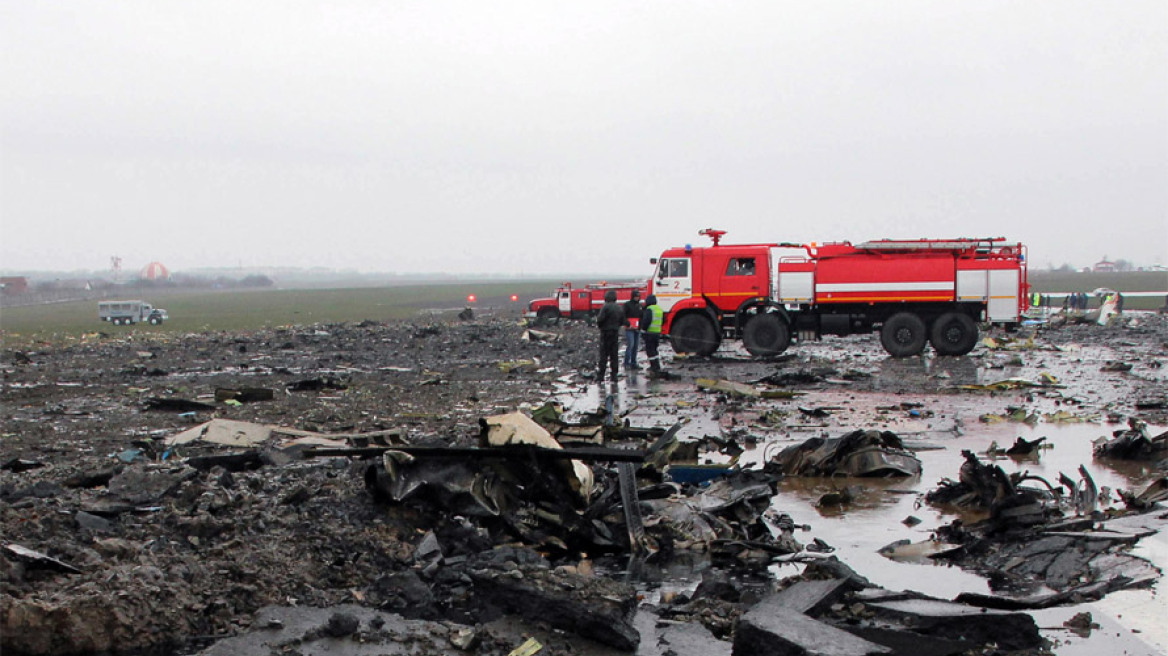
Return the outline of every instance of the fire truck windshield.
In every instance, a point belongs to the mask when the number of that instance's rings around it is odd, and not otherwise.
[[[663,259],[659,268],[658,278],[684,278],[689,276],[689,260],[684,258]]]

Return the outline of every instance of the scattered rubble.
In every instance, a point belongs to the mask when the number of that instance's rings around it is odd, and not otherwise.
[[[831,359],[791,353],[768,363],[721,355],[672,361],[672,379],[626,383],[635,402],[654,407],[655,425],[638,426],[630,407],[616,408],[582,375],[594,366],[595,329],[569,321],[545,332],[467,314],[455,323],[333,324],[238,333],[98,336],[64,346],[36,345],[4,353],[0,453],[0,633],[4,653],[347,654],[537,654],[987,653],[1000,648],[1036,655],[1045,647],[1028,610],[1075,603],[1160,580],[1158,567],[1132,554],[1132,547],[1168,522],[1158,504],[1168,498],[1160,436],[1147,429],[1166,422],[1162,385],[1168,322],[1066,325],[957,358],[895,360],[865,353],[871,340],[843,340]],[[886,554],[903,562],[946,562],[985,575],[992,590],[940,599],[877,587],[829,553],[848,545],[814,536],[783,507],[782,484],[795,477],[832,477],[812,497],[843,512],[891,489],[853,477],[917,477],[943,423],[946,448],[962,449],[961,422],[943,396],[965,399],[970,424],[1007,406],[1003,427],[1076,418],[1126,416],[1129,427],[1098,448],[1101,462],[1132,456],[1156,473],[1138,488],[1114,493],[1136,512],[1109,507],[1085,467],[1053,483],[964,453],[965,463],[927,496],[930,504],[963,513],[933,530],[901,509],[891,524],[920,534],[890,546]],[[1071,345],[1105,341],[1100,331],[1128,330],[1129,352],[1087,362],[1094,375],[1116,379],[1106,398],[1056,359],[1089,357]],[[656,590],[644,570],[674,566],[701,574],[695,588]],[[548,400],[592,395],[593,412],[567,416]],[[1004,454],[1035,457],[1050,441],[1017,439]],[[688,420],[703,411],[715,418],[679,440]],[[763,454],[779,434],[788,448]],[[912,434],[881,428],[916,422]],[[1086,617],[1071,627],[1088,631],[1095,623]],[[126,368],[127,357],[151,364]]]

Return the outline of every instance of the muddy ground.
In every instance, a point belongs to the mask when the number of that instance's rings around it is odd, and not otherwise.
[[[409,444],[464,446],[476,444],[480,417],[559,402],[572,420],[603,408],[610,394],[614,412],[633,426],[667,427],[682,421],[682,440],[703,441],[706,459],[725,462],[727,439],[744,448],[740,462],[758,468],[779,447],[811,437],[872,428],[897,432],[921,449],[926,468],[914,485],[860,487],[861,497],[920,497],[922,492],[958,475],[961,451],[1044,431],[1055,437],[1068,426],[1079,444],[1123,430],[1134,417],[1161,432],[1168,421],[1168,317],[1132,312],[1108,326],[1080,323],[1035,326],[1013,333],[991,333],[997,343],[960,358],[887,358],[874,337],[835,338],[799,345],[775,361],[752,360],[732,344],[707,359],[666,357],[670,379],[631,375],[603,389],[593,383],[596,331],[580,321],[548,327],[555,340],[524,340],[526,328],[515,317],[427,317],[413,322],[319,325],[250,332],[146,336],[129,329],[95,334],[77,343],[4,350],[0,442],[0,524],[3,544],[39,553],[0,552],[0,633],[4,654],[196,653],[257,628],[257,612],[267,607],[379,609],[434,623],[414,631],[449,631],[447,646],[463,645],[469,653],[508,653],[530,635],[540,635],[547,653],[605,653],[606,646],[548,627],[515,610],[490,613],[438,595],[467,593],[456,583],[422,576],[418,550],[429,531],[446,527],[451,519],[375,500],[364,484],[365,460],[346,457],[318,458],[238,471],[181,467],[184,458],[219,451],[196,446],[167,449],[163,439],[216,417],[329,433],[366,433],[401,428]],[[594,575],[629,582],[643,603],[666,606],[675,592],[690,593],[710,564],[658,563],[650,575],[637,576],[589,554],[559,554],[545,565],[578,581]],[[890,539],[902,536],[903,506],[885,504],[886,512],[863,515],[864,499],[811,517],[835,528],[820,534],[861,575],[881,582],[882,559],[847,550],[848,533],[834,520],[854,512],[868,530],[888,525]],[[1082,463],[1111,487],[1136,489],[1166,474],[1163,461],[1125,465],[1089,461],[1058,463],[1065,472]],[[1100,654],[1114,645],[1154,654],[1168,642],[1164,634],[1130,637],[1135,627],[1121,623],[1081,643]],[[700,622],[727,645],[743,607],[724,604],[675,617]],[[784,503],[803,504],[847,482],[786,483],[771,508],[785,513]],[[698,389],[700,378],[727,379],[760,389],[798,392],[794,398],[771,399]],[[274,389],[274,399],[234,405],[215,400],[216,389]],[[898,575],[885,583],[914,590],[913,580],[934,578],[935,566],[915,565],[922,575]],[[762,566],[754,585],[769,586],[798,570]],[[950,512],[921,510],[927,532],[958,516]],[[496,568],[532,581],[544,576],[523,564]],[[1076,643],[1055,628],[1041,652]],[[209,408],[158,407],[157,399],[206,403]],[[341,637],[356,611],[330,620]],[[459,632],[478,625],[475,640],[462,643]],[[1114,494],[1104,511],[1125,511]],[[798,540],[812,543],[817,521]],[[1142,554],[1163,567],[1164,553]],[[951,599],[946,587],[925,591]],[[640,653],[661,653],[643,641]],[[948,456],[923,456],[938,447]],[[1080,452],[1056,445],[1055,454]]]

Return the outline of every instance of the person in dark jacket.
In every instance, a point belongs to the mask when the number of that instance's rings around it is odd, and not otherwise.
[[[598,361],[597,378],[599,382],[603,382],[606,362],[610,364],[611,378],[615,384],[618,376],[618,365],[619,337],[621,328],[625,325],[625,312],[617,302],[616,291],[610,290],[605,293],[605,302],[597,316],[597,326],[600,332],[599,355]]]
[[[655,295],[651,294],[645,300],[646,307],[641,316],[640,327],[644,333],[646,353],[648,357],[651,372],[658,373],[662,371],[658,349],[662,330],[664,314],[663,308],[658,303]]]
[[[624,356],[624,365],[626,370],[636,370],[641,368],[637,365],[637,355],[640,345],[640,335],[639,326],[642,310],[640,298],[640,290],[633,290],[630,300],[624,303],[625,327],[625,336],[626,346]]]

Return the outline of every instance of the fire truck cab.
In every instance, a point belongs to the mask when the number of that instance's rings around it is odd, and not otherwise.
[[[675,351],[708,354],[717,349],[723,339],[741,339],[749,353],[761,356],[778,355],[795,339],[814,339],[826,334],[843,335],[879,330],[884,349],[895,357],[919,354],[929,342],[940,355],[965,355],[978,343],[978,322],[1017,324],[1027,304],[1026,254],[1022,244],[1007,244],[1003,238],[935,240],[877,240],[854,245],[847,241],[820,245],[783,243],[721,245],[722,230],[700,231],[713,240],[713,246],[671,248],[652,261],[657,266],[650,289],[667,312],[663,332],[669,335]]]

